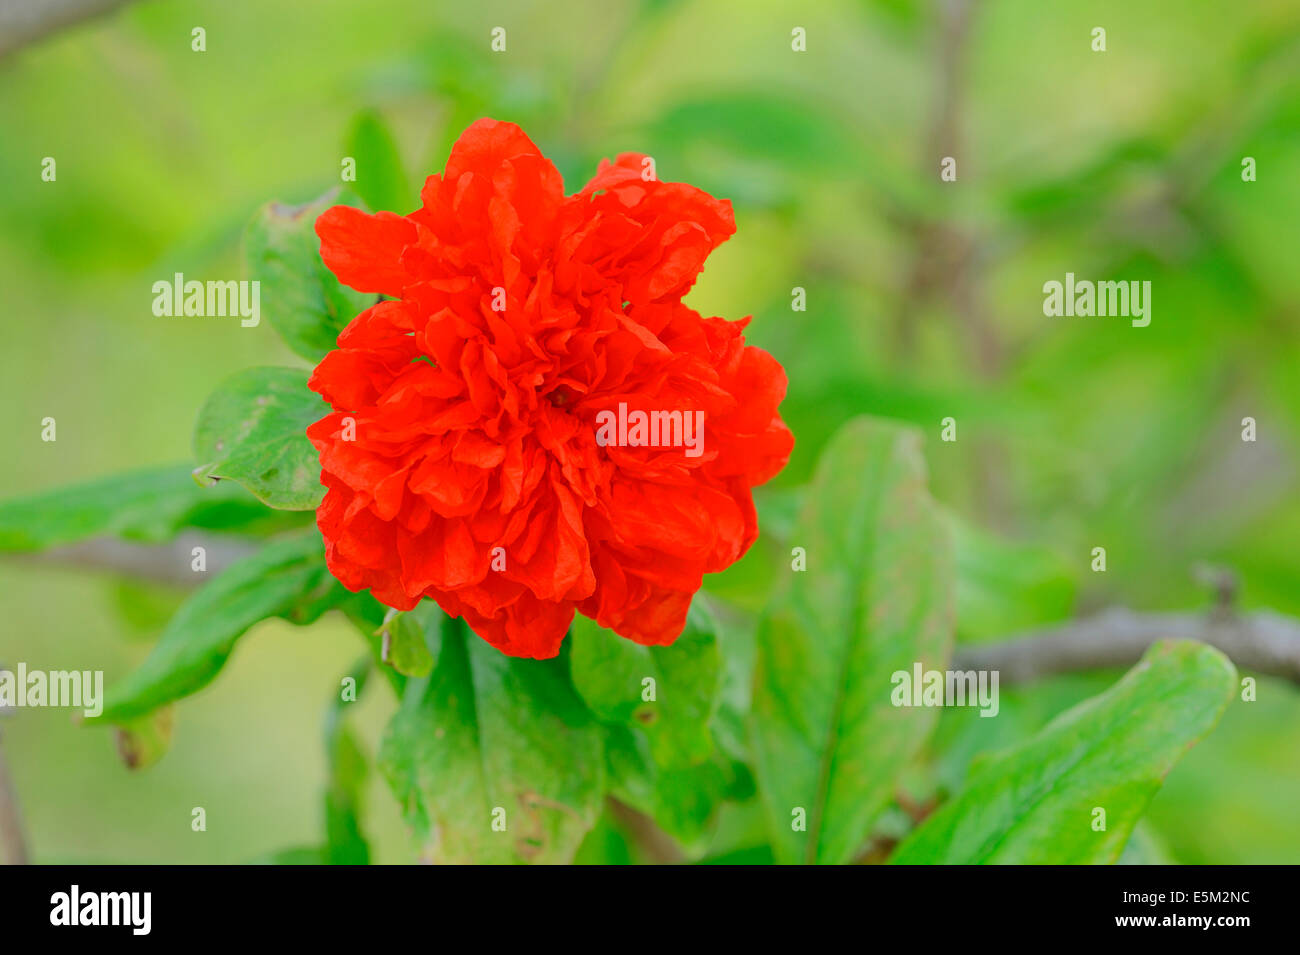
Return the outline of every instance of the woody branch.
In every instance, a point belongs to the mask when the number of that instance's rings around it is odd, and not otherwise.
[[[0,0],[0,57],[64,28],[106,13],[125,5],[132,0]]]
[[[999,670],[1003,684],[1026,682],[1057,674],[1132,665],[1154,641],[1169,638],[1197,640],[1219,648],[1241,669],[1284,678],[1300,685],[1300,620],[1273,611],[1237,612],[1231,605],[1235,586],[1219,582],[1218,604],[1205,612],[1144,613],[1118,607],[1086,617],[1016,634],[998,642],[960,647],[953,662],[956,668]],[[177,586],[195,586],[217,575],[236,560],[256,552],[256,541],[187,532],[169,544],[147,545],[107,539],[94,540],[33,555],[9,555],[9,559],[106,571]],[[204,546],[207,556],[207,574],[196,574],[191,569],[192,547]]]
[[[1300,620],[1271,611],[1242,614],[1222,607],[1205,612],[1141,613],[1126,609],[1111,609],[1086,618],[1026,632],[996,643],[961,647],[954,659],[955,669],[998,670],[1002,684],[1027,682],[1056,674],[1133,665],[1153,642],[1170,638],[1196,640],[1220,649],[1239,667],[1262,674],[1279,676],[1300,685]]]

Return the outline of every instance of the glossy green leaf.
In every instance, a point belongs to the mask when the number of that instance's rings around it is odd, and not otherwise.
[[[337,189],[321,198],[296,208],[273,202],[260,209],[248,227],[244,240],[248,279],[260,282],[260,310],[295,353],[314,363],[335,347],[338,334],[357,314],[377,301],[376,296],[359,293],[340,284],[319,257],[320,242],[314,227],[319,215],[334,204],[353,204]]]
[[[891,674],[920,663],[928,670],[945,667],[952,641],[953,563],[949,530],[929,497],[917,433],[872,419],[856,419],[839,431],[825,450],[790,545],[805,549],[807,570],[793,571],[760,622],[751,720],[759,788],[768,811],[776,857],[781,862],[849,862],[864,843],[874,819],[890,800],[897,774],[918,749],[933,726],[936,710],[891,705]]]
[[[418,194],[410,189],[395,139],[379,114],[372,110],[364,110],[356,116],[349,131],[345,148],[347,155],[356,161],[356,180],[349,185],[371,209],[392,211],[403,214],[418,205]]]
[[[705,760],[713,747],[708,725],[717,703],[721,679],[721,660],[715,626],[701,596],[697,596],[691,607],[684,632],[669,646],[645,647],[602,628],[585,616],[576,616],[570,636],[573,685],[594,713],[604,722],[640,727],[649,739],[654,759],[661,766],[688,766]]]
[[[571,861],[578,846],[599,815],[605,783],[600,728],[573,689],[564,657],[544,661],[510,658],[469,632],[460,621],[447,621],[435,669],[428,679],[408,679],[406,695],[383,740],[379,761],[422,848],[422,858],[439,863],[562,863]]]
[[[434,600],[425,600],[410,611],[402,612],[390,609],[380,630],[382,644],[381,659],[399,673],[411,677],[428,677],[432,672],[435,661],[431,647],[436,647],[440,641],[440,632],[446,616]]]
[[[223,667],[237,640],[255,623],[271,617],[281,617],[299,624],[307,623],[351,596],[330,574],[325,565],[323,543],[318,533],[314,531],[270,544],[259,552],[235,563],[189,597],[169,623],[150,655],[138,669],[106,691],[106,705],[98,720],[120,724],[139,717],[167,703],[195,693],[209,683]]]
[[[1170,769],[1187,749],[1215,726],[1236,691],[1235,667],[1218,651],[1200,643],[1167,641],[1156,644],[1115,686],[1065,712],[1031,739],[1003,754],[975,763],[966,787],[905,840],[891,861],[899,863],[999,863],[1066,864],[1113,863],[1118,859],[1133,828]],[[1105,811],[1105,831],[1094,828],[1097,808]]]
[[[260,532],[297,523],[297,518],[277,516],[235,484],[206,491],[195,485],[190,468],[178,465],[137,471],[10,500],[0,504],[0,552],[31,552],[100,537],[110,537],[149,543],[167,540],[186,527]]]
[[[326,493],[320,482],[320,459],[305,433],[308,426],[328,413],[328,406],[308,388],[306,372],[291,368],[257,367],[242,370],[224,381],[206,401],[199,414],[194,433],[194,452],[200,465],[194,472],[195,479],[205,483],[229,479],[242,485],[269,507],[287,510],[314,510]]]

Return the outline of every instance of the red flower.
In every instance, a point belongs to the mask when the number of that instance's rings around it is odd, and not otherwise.
[[[345,585],[402,610],[429,596],[509,656],[554,657],[576,610],[640,644],[670,644],[679,634],[703,573],[722,571],[745,553],[758,534],[750,489],[783,468],[794,440],[776,412],[787,386],[783,369],[770,355],[743,342],[746,322],[703,317],[682,303],[711,250],[735,232],[731,205],[689,185],[646,180],[638,153],[605,162],[581,193],[565,198],[558,171],[516,125],[484,119],[468,128],[453,148],[445,172],[426,180],[420,209],[406,216],[334,206],[316,220],[323,261],[342,282],[360,291],[392,296],[355,317],[316,369],[310,383],[335,409],[306,432],[320,453],[326,495],[317,513],[331,571]],[[659,440],[650,447],[636,421],[658,411]],[[702,414],[703,433],[684,433]]]

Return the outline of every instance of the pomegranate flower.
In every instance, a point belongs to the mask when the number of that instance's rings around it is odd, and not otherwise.
[[[683,629],[689,604],[705,573],[721,571],[741,557],[758,536],[751,489],[776,474],[787,461],[794,440],[777,413],[787,382],[780,364],[741,335],[748,320],[707,319],[682,303],[710,252],[735,231],[731,204],[685,184],[655,181],[647,158],[633,153],[603,163],[581,192],[566,198],[559,173],[517,125],[482,118],[461,134],[442,174],[427,178],[418,209],[406,216],[335,206],[316,220],[323,261],[346,286],[387,297],[353,319],[315,370],[310,384],[334,409],[306,432],[320,454],[325,495],[317,514],[331,572],[345,585],[405,611],[427,596],[507,655],[545,659],[556,655],[576,610],[639,644],[671,644]]]

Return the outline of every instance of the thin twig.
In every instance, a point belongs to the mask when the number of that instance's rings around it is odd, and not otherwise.
[[[611,817],[631,838],[635,846],[654,864],[679,864],[685,862],[685,856],[674,840],[657,825],[650,817],[611,796],[606,798],[606,805]]]
[[[13,553],[0,556],[12,562],[68,566],[107,571],[149,581],[185,587],[195,587],[211,579],[236,561],[257,551],[257,542],[235,537],[225,537],[188,531],[163,544],[144,544],[110,538],[97,538],[36,553]],[[194,548],[200,546],[205,550],[205,573],[193,571]]]
[[[997,643],[963,646],[955,656],[953,668],[964,670],[998,670],[1001,684],[1021,683],[1056,674],[1132,665],[1157,640],[1170,638],[1196,640],[1220,649],[1239,667],[1262,674],[1278,676],[1300,684],[1300,620],[1271,611],[1258,611],[1242,615],[1219,607],[1209,612],[1138,613],[1127,609],[1112,609],[1084,619],[1027,632]]]
[[[979,307],[968,271],[974,263],[972,238],[947,222],[911,213],[903,213],[901,223],[912,243],[911,261],[894,320],[901,361],[910,358],[916,339],[916,324],[923,305],[937,297],[949,298],[968,325],[976,320],[966,313]],[[934,65],[937,78],[932,117],[925,132],[924,151],[919,161],[924,177],[932,182],[942,157],[961,158],[961,122],[963,82],[970,31],[978,0],[943,0],[939,5]],[[982,368],[987,364],[984,343],[977,342],[977,354]]]
[[[131,1],[129,0],[0,0],[0,57],[27,44],[80,22],[109,12]]]

